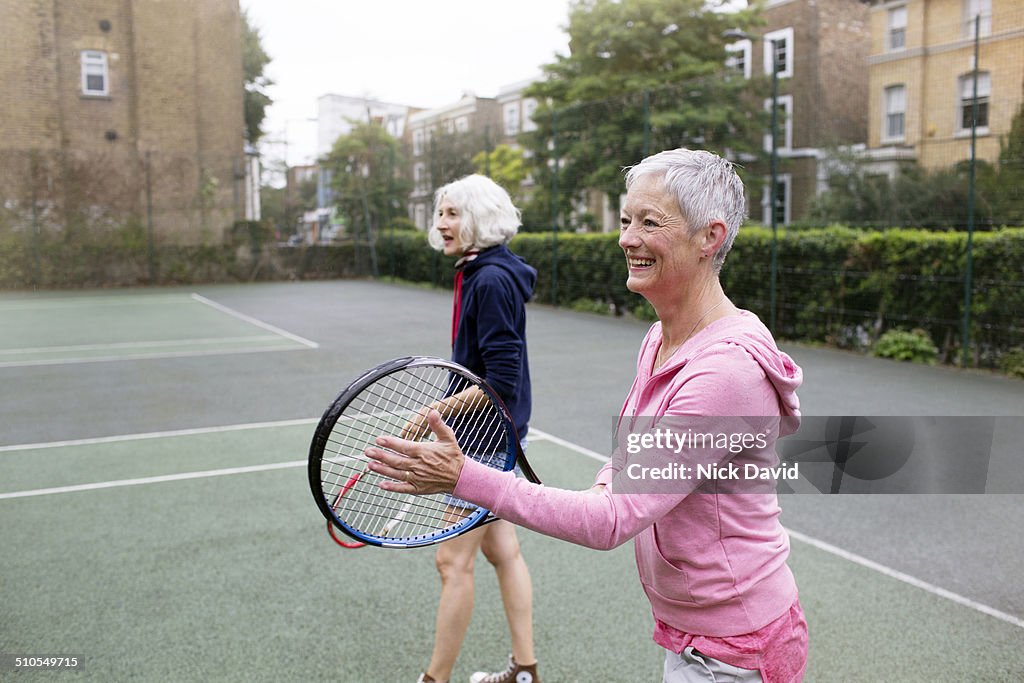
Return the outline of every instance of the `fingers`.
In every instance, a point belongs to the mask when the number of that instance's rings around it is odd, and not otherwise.
[[[453,443],[457,443],[454,432],[443,420],[440,414],[437,410],[431,410],[427,417],[428,423],[431,430],[437,437],[438,441],[444,441]]]
[[[375,439],[375,445],[364,449],[368,469],[384,478],[379,485],[384,490],[401,493],[428,493],[451,490],[457,481],[463,458],[454,433],[445,423],[437,410],[432,410],[426,415],[427,425],[437,438],[435,442],[410,440],[392,436],[380,436]]]
[[[409,476],[409,472],[402,467],[407,458],[398,454],[377,448],[369,447],[364,452],[368,460],[368,469],[387,478],[379,484],[385,490],[401,493],[417,493],[415,485],[404,480]]]

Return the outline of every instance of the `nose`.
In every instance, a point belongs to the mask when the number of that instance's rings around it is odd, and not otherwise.
[[[620,236],[618,241],[619,247],[625,250],[634,247],[640,246],[639,234],[639,230],[634,228],[633,222],[623,224],[620,228]]]

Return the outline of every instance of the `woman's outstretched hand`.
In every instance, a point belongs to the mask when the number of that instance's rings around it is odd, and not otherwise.
[[[427,415],[427,425],[436,437],[436,441],[416,441],[388,436],[378,437],[375,441],[377,447],[367,448],[364,453],[369,460],[368,466],[370,470],[388,478],[380,484],[381,488],[392,492],[421,495],[453,491],[458,481],[464,462],[464,457],[453,431],[446,425],[438,411],[431,409]]]

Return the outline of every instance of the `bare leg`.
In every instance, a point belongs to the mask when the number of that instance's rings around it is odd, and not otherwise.
[[[442,681],[449,679],[471,619],[474,599],[474,566],[476,555],[488,527],[484,527],[446,541],[438,546],[435,558],[442,585],[436,620],[434,648],[427,673],[437,680]]]
[[[485,556],[495,569],[509,626],[513,658],[519,665],[530,665],[536,663],[534,648],[532,614],[532,583],[528,568],[522,555],[514,526],[507,521],[499,520],[485,527],[485,533],[481,547]]]

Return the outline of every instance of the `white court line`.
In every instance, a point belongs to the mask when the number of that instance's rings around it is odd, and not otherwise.
[[[1017,627],[1024,628],[1024,620],[833,545],[797,531],[786,528],[791,537],[840,558],[854,563],[901,582]],[[52,488],[0,493],[0,500],[128,486],[292,468],[306,465],[308,461],[292,461],[273,464],[186,473]],[[130,440],[239,430],[251,428],[311,424],[319,420],[309,419],[234,425],[224,427],[149,433],[115,437],[1,447],[0,451],[21,450]],[[548,441],[600,462],[607,462],[609,458],[591,450],[532,427],[529,433],[530,438]]]
[[[312,348],[319,348],[319,344],[269,324],[213,301],[197,293],[191,293],[192,299],[209,306],[215,309],[244,321],[275,333]]]
[[[889,567],[787,527],[786,532],[793,538],[840,558],[859,565],[932,594],[1018,627],[1024,629],[1024,619],[1019,618]],[[608,462],[610,458],[578,445],[531,427],[528,437],[540,440],[547,440],[600,462]]]
[[[0,453],[99,444],[139,440],[165,438],[248,430],[253,429],[287,427],[316,424],[320,418],[303,418],[290,420],[248,423],[231,425],[163,431],[59,441],[31,443],[4,446],[0,446]]]
[[[265,347],[225,349],[213,349],[189,351],[143,353],[111,356],[47,359],[0,362],[0,368],[73,364],[159,359],[233,355],[238,354],[283,351],[300,351],[306,348],[294,346],[267,346]]]
[[[610,458],[584,447],[565,440],[535,428],[530,427],[528,434],[528,438],[540,440],[546,440],[585,456],[603,463],[609,462]]]
[[[252,335],[250,336],[203,338],[172,340],[161,340],[72,345],[66,346],[52,346],[32,347],[13,349],[0,349],[0,355],[10,355],[22,353],[52,353],[74,351],[84,351],[129,348],[153,348],[193,344],[220,344],[250,341],[263,341],[273,339],[277,339],[280,335]]]
[[[262,465],[192,472],[132,479],[118,480],[77,485],[11,492],[7,493],[0,493],[0,500],[105,489],[212,477],[242,474],[299,467],[307,465],[307,461],[303,460]]]
[[[993,608],[912,576],[868,559],[828,543],[788,528],[787,531],[791,537],[831,554],[915,587],[1018,627],[1024,628],[1024,620]]]
[[[112,306],[135,305],[142,303],[147,305],[162,304],[170,304],[183,305],[189,302],[180,294],[169,294],[117,295],[86,295],[75,297],[29,298],[16,300],[0,301],[0,311],[33,310],[71,307],[80,307],[83,302],[87,302],[91,306]]]

